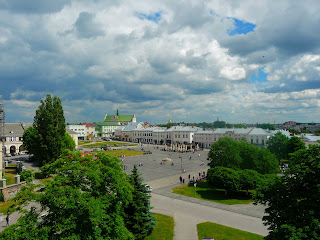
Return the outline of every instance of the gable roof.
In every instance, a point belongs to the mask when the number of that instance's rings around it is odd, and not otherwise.
[[[120,126],[120,124],[116,122],[95,122],[94,125],[97,126]]]
[[[5,123],[4,126],[4,137],[22,137],[22,136],[24,132],[28,127],[32,126],[32,123]]]
[[[131,122],[133,118],[134,115],[111,115],[109,116],[105,116],[105,117],[104,121],[107,122],[113,121],[111,120],[114,118],[115,118],[120,122]]]

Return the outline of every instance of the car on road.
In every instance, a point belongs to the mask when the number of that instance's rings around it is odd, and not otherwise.
[[[27,151],[23,151],[19,152],[19,155],[24,155],[28,154]]]

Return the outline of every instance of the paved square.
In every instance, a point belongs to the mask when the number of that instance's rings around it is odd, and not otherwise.
[[[122,164],[126,166],[125,172],[131,174],[134,164],[136,164],[140,173],[141,173],[144,180],[146,182],[182,174],[182,168],[187,172],[183,175],[199,170],[199,171],[207,167],[208,162],[207,158],[208,150],[201,150],[194,153],[190,152],[184,153],[164,151],[160,151],[165,147],[160,145],[158,150],[157,145],[145,145],[137,147],[130,149],[141,150],[142,148],[146,151],[151,151],[153,154],[140,155],[125,157]],[[162,165],[159,163],[164,159],[168,157],[172,159],[172,161]],[[141,162],[143,166],[138,166]],[[200,166],[203,161],[204,165]],[[175,164],[172,167],[171,163]],[[178,177],[176,181],[179,181]]]

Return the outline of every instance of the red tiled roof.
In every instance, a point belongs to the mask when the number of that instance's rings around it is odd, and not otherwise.
[[[85,125],[87,127],[95,127],[95,126],[89,123],[82,123],[79,125]]]

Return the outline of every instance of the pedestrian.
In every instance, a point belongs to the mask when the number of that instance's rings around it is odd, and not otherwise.
[[[7,215],[6,218],[6,227],[9,226],[9,215]]]
[[[189,173],[188,178],[190,181],[190,175]]]
[[[195,176],[193,176],[193,181],[195,178]]]
[[[201,172],[199,172],[199,178],[201,176]]]
[[[7,215],[10,216],[11,210],[10,212],[10,208],[9,210],[8,208]]]
[[[183,179],[183,185],[185,183],[185,179]]]
[[[180,183],[182,183],[182,176],[180,176]]]

